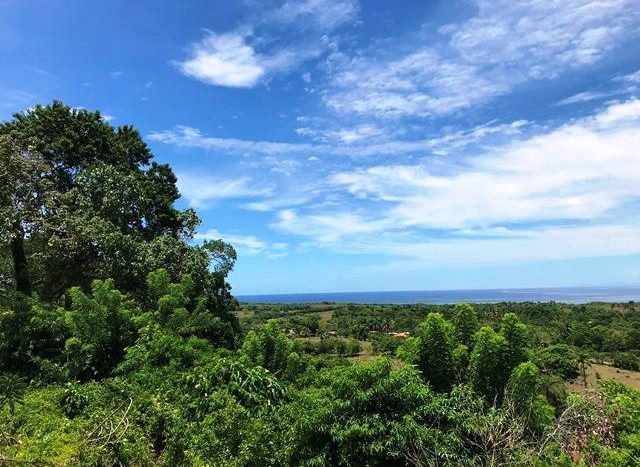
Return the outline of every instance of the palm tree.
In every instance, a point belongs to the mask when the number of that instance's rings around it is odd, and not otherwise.
[[[587,387],[587,382],[586,369],[592,365],[589,360],[589,356],[585,351],[580,351],[577,355],[577,363],[578,363],[585,388]]]

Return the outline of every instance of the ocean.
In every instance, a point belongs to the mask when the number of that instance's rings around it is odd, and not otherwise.
[[[251,295],[241,295],[236,298],[242,303],[270,303],[293,304],[328,302],[335,303],[382,304],[410,304],[414,303],[437,304],[450,304],[459,302],[480,303],[515,302],[545,302],[552,301],[575,304],[593,302],[619,302],[640,301],[640,286],[615,286],[611,287],[568,287],[546,288],[498,289],[423,291],[390,291],[368,292],[314,293],[289,294]]]

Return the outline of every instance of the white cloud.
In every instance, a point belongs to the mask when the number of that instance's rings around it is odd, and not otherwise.
[[[629,30],[637,27],[640,20],[638,4],[635,0],[533,0],[521,1],[499,0],[475,0],[478,10],[477,15],[459,26],[452,28],[451,44],[468,63],[484,65],[497,65],[533,78],[553,77],[568,68],[575,68],[594,63],[619,44]]]
[[[210,229],[203,233],[194,235],[196,240],[216,240],[221,239],[226,242],[231,244],[240,254],[253,255],[263,254],[269,259],[276,259],[288,255],[288,244],[281,242],[277,242],[271,243],[260,239],[252,235],[231,234],[224,234],[215,229]]]
[[[605,127],[621,123],[621,124],[635,122],[640,116],[640,100],[636,99],[630,99],[625,102],[609,106],[606,110],[597,115],[592,119],[594,123],[601,127]]]
[[[271,194],[271,188],[261,188],[255,187],[249,177],[229,178],[217,178],[206,176],[201,176],[183,173],[178,175],[178,187],[181,194],[188,202],[191,207],[203,209],[211,204],[221,200],[258,197],[266,196]]]
[[[266,73],[265,68],[257,56],[253,48],[245,42],[245,37],[237,32],[222,34],[217,34],[210,32],[202,40],[192,44],[189,58],[177,64],[181,72],[187,76],[194,78],[211,85],[245,88],[254,87]]]
[[[207,32],[204,38],[191,44],[188,59],[173,62],[184,75],[193,78],[210,85],[240,88],[252,88],[277,73],[291,70],[304,61],[321,55],[325,49],[333,44],[325,34],[353,19],[358,14],[358,3],[352,0],[303,0],[305,1],[286,2],[278,8],[263,13],[260,20],[251,22],[226,33]],[[286,35],[282,33],[283,27],[300,32],[295,39],[285,39]],[[309,28],[314,29],[310,35],[308,31],[301,31]]]
[[[406,259],[397,266],[405,271],[409,267],[429,268],[482,266],[482,265],[506,263],[517,261],[546,261],[635,254],[640,253],[640,225],[621,223],[605,226],[559,227],[551,227],[530,230],[525,234],[507,236],[503,238],[457,238],[398,241],[391,236],[347,241],[335,247],[344,253],[374,254]]]
[[[113,79],[121,78],[122,77],[126,75],[127,74],[123,71],[118,70],[114,71],[109,72],[109,76]]]
[[[613,94],[610,92],[603,92],[588,91],[584,92],[581,92],[568,97],[559,101],[556,105],[560,106],[565,105],[569,105],[579,103],[583,103],[608,97]]]
[[[304,144],[286,143],[267,141],[259,141],[243,140],[231,138],[219,138],[206,136],[198,129],[183,125],[178,125],[176,129],[152,132],[147,135],[148,139],[166,144],[171,144],[180,147],[196,148],[214,151],[243,155],[248,153],[275,154],[290,154],[316,150],[317,146],[310,144]]]
[[[274,156],[304,156],[311,161],[320,159],[316,155],[308,156],[309,153],[324,155],[363,157],[382,154],[395,155],[410,153],[444,153],[486,140],[491,137],[517,136],[530,122],[523,120],[517,120],[509,123],[501,123],[491,122],[480,125],[469,130],[450,131],[433,138],[414,140],[406,140],[390,139],[390,131],[374,125],[362,125],[351,127],[324,129],[315,129],[303,127],[297,129],[298,134],[314,138],[318,143],[289,143],[270,141],[243,140],[232,138],[218,138],[205,135],[198,129],[184,125],[178,125],[174,129],[150,132],[147,136],[149,140],[179,147],[203,149],[209,151],[218,151],[225,154],[242,155],[260,154]],[[283,161],[290,164],[292,161]]]
[[[454,175],[433,176],[425,166],[379,166],[357,171],[338,174],[333,177],[333,182],[347,188],[350,193],[394,203],[388,214],[399,225],[449,229],[494,225],[507,222],[523,222],[574,219],[593,219],[631,199],[640,197],[640,186],[635,182],[640,175],[640,160],[637,156],[634,141],[640,141],[640,125],[626,126],[624,122],[640,118],[640,101],[633,100],[611,106],[597,116],[562,127],[550,133],[498,149],[471,160],[468,169]]]
[[[530,79],[553,78],[566,72],[592,65],[623,43],[625,38],[640,26],[640,4],[634,0],[531,0],[523,1],[501,0],[476,0],[477,12],[468,20],[441,28],[443,41],[434,41],[432,36],[417,37],[409,52],[390,54],[387,48],[372,48],[373,52],[356,51],[351,57],[340,53],[333,54],[327,64],[331,84],[323,92],[324,103],[339,113],[367,115],[374,118],[431,117],[451,114],[486,103]]]
[[[25,108],[32,104],[37,100],[37,96],[35,94],[25,91],[17,89],[5,88],[0,87],[0,107],[7,108],[13,110],[17,108]]]
[[[278,212],[278,220],[271,225],[276,230],[283,232],[312,237],[317,241],[321,243],[333,242],[338,240],[347,235],[365,234],[379,231],[389,226],[388,221],[384,220],[369,221],[357,214],[345,212],[326,214],[314,214],[299,216],[293,209],[286,209]]]
[[[377,140],[382,136],[387,136],[383,130],[375,125],[367,124],[363,124],[352,127],[333,129],[322,129],[306,127],[300,127],[295,130],[297,134],[311,137],[317,141],[327,143],[329,142],[345,144],[353,144],[364,140],[371,141],[372,139]]]
[[[617,81],[628,82],[626,83],[640,84],[640,69],[632,73],[620,76],[613,78]]]
[[[359,11],[359,6],[357,1],[353,0],[298,0],[294,1],[287,1],[280,7],[268,15],[268,20],[278,23],[295,24],[301,28],[314,27],[323,30],[332,30],[342,25],[347,22],[355,20]]]
[[[370,114],[379,117],[396,118],[410,115],[423,117],[447,114],[488,101],[490,98],[507,93],[510,88],[499,79],[483,77],[474,66],[443,57],[432,49],[425,47],[399,59],[390,61],[385,59],[376,60],[357,58],[341,62],[332,80],[332,89],[325,94],[324,99],[326,104],[335,111],[346,113]]]
[[[282,210],[273,226],[278,230],[311,238],[315,242],[346,252],[374,253],[409,257],[413,255],[439,261],[451,258],[486,260],[545,259],[640,253],[639,224],[618,217],[626,204],[640,201],[640,161],[636,149],[640,136],[640,99],[611,105],[594,116],[572,122],[547,133],[488,150],[468,161],[464,167],[440,175],[431,173],[428,163],[416,165],[385,165],[334,174],[328,179],[329,186],[342,188],[356,198],[353,203],[346,202],[338,209],[334,206],[326,210]],[[430,236],[432,230],[446,235]]]
[[[301,165],[299,161],[292,159],[284,159],[271,156],[267,156],[262,162],[264,164],[270,167],[270,172],[282,174],[287,176],[291,176],[300,169]]]

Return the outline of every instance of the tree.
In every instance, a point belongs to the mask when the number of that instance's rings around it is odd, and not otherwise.
[[[580,370],[580,374],[582,378],[585,389],[588,385],[587,376],[587,367],[590,367],[591,365],[589,358],[589,354],[583,350],[577,352],[576,359]]]
[[[540,393],[542,380],[538,368],[531,362],[527,361],[519,364],[512,372],[507,385],[506,396],[517,415],[524,418],[529,428],[536,432],[540,433],[553,422],[554,414],[554,409]]]
[[[453,351],[452,358],[453,366],[455,370],[456,380],[459,383],[463,382],[468,369],[469,361],[469,350],[467,346],[462,344],[458,344]]]
[[[201,288],[206,288],[204,282],[212,280],[207,270],[211,260],[219,264],[216,273],[224,279],[234,265],[227,245],[221,242],[207,245],[198,250],[191,247],[184,249],[184,241],[190,239],[199,220],[192,210],[179,211],[173,204],[179,197],[175,176],[169,167],[152,161],[152,155],[137,131],[129,126],[113,128],[96,112],[74,109],[56,101],[47,106],[37,106],[0,125],[3,173],[9,182],[2,190],[2,209],[13,214],[3,217],[11,220],[10,238],[2,239],[11,244],[17,288],[28,293],[35,282],[44,298],[56,299],[70,286],[80,285],[87,289],[93,279],[113,278],[118,288],[124,291],[136,291],[143,287],[146,276],[152,269],[147,269],[144,256],[153,255],[154,249],[147,248],[149,243],[165,239],[164,246],[172,245],[171,260],[179,271],[173,279],[197,266]],[[225,281],[215,277],[215,287],[226,287]],[[55,210],[46,200],[56,199]],[[203,256],[204,261],[194,261],[193,256]]]
[[[118,291],[114,289],[113,281],[109,280],[105,281],[95,280],[92,285],[92,296],[87,295],[78,287],[72,288],[69,294],[71,298],[71,310],[67,312],[67,320],[72,336],[67,340],[65,347],[72,377],[101,377],[108,376],[113,368],[121,361],[124,355],[125,348],[135,342],[136,332],[132,320],[136,313],[134,304]]]
[[[509,397],[521,413],[530,407],[533,400],[539,392],[541,384],[540,376],[538,368],[531,362],[525,362],[518,365],[512,372],[509,379],[507,387],[507,392]]]
[[[519,364],[527,360],[527,352],[529,340],[527,328],[514,313],[506,313],[501,321],[500,334],[506,339],[507,345],[505,352],[505,363],[509,372]]]
[[[473,337],[479,326],[478,321],[474,307],[466,303],[459,303],[455,305],[454,310],[453,324],[455,329],[455,336],[458,343],[470,347],[472,346]]]
[[[507,357],[508,342],[505,337],[496,333],[490,326],[484,326],[476,333],[476,340],[470,360],[470,381],[475,390],[485,397],[485,400],[489,403],[496,401],[501,401],[504,389],[510,374],[511,369],[508,364]]]
[[[451,389],[455,381],[455,370],[453,364],[453,352],[454,348],[453,333],[453,329],[450,323],[444,320],[440,313],[430,313],[424,322],[420,325],[419,332],[419,351],[418,366],[424,377],[437,392],[446,392]]]
[[[206,339],[215,345],[231,348],[235,346],[236,334],[238,330],[237,318],[231,314],[227,305],[220,307],[216,305],[216,297],[213,292],[204,291],[198,286],[192,275],[188,274],[181,275],[179,281],[173,282],[169,273],[165,268],[150,272],[147,278],[147,283],[155,310],[154,316],[159,325],[169,331],[186,337],[195,336]]]
[[[250,331],[245,338],[242,348],[242,353],[251,361],[255,364],[262,366],[271,372],[277,374],[283,372],[287,366],[287,359],[290,349],[289,343],[276,320],[269,321],[257,331]]]
[[[27,259],[24,246],[25,238],[33,235],[44,227],[45,221],[53,206],[51,184],[44,178],[44,174],[50,171],[50,167],[39,154],[29,146],[25,149],[20,147],[11,135],[0,134],[0,178],[2,182],[0,186],[0,239],[4,243],[8,243],[11,254],[13,270],[13,276],[16,290],[27,295],[31,293],[31,283],[28,272]]]

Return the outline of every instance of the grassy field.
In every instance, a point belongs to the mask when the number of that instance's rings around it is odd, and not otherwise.
[[[587,386],[585,387],[582,377],[578,378],[567,385],[569,392],[583,392],[587,389],[593,387],[598,379],[612,380],[640,390],[640,372],[619,369],[608,365],[594,363],[587,368]]]

